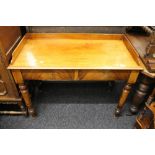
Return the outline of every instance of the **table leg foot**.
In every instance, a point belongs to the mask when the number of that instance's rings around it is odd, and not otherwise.
[[[36,117],[37,115],[36,110],[35,112],[34,108],[28,108],[28,111],[29,115],[33,116],[31,117]]]
[[[118,106],[115,110],[115,116],[118,117],[121,115],[121,108],[118,108]]]

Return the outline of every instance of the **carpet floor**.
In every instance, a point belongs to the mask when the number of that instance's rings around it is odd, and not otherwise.
[[[55,83],[49,82],[44,82],[42,83],[38,82],[35,91],[33,91],[33,95],[32,101],[35,108],[37,112],[37,117],[13,116],[5,116],[7,115],[0,116],[0,128],[3,129],[130,129],[134,127],[135,119],[136,116],[129,116],[128,108],[130,103],[131,103],[132,93],[129,97],[125,106],[121,117],[117,118],[114,115],[114,110],[117,104],[121,91],[123,87],[124,83],[120,82],[113,83],[101,82],[53,82]]]

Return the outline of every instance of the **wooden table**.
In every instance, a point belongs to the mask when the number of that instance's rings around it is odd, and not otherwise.
[[[32,115],[34,115],[34,109],[33,109],[29,93],[24,81],[27,80],[32,80],[71,81],[88,81],[97,80],[101,81],[116,80],[126,80],[127,82],[124,88],[115,112],[116,115],[119,115],[133,84],[136,82],[139,73],[142,69],[141,65],[141,61],[138,55],[125,35],[119,34],[78,34],[74,33],[58,34],[52,34],[40,33],[36,34],[32,33],[27,33],[22,40],[15,50],[12,56],[12,60],[8,68],[12,71],[15,81],[18,85],[29,112]]]

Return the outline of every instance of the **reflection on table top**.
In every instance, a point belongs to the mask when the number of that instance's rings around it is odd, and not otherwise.
[[[47,34],[49,35],[43,34],[28,34],[21,42],[17,48],[15,49],[12,61],[8,69],[126,69],[124,70],[131,69],[135,69],[140,70],[141,68],[134,59],[132,55],[126,46],[122,38],[122,35],[111,35],[111,38],[107,35],[85,34]]]

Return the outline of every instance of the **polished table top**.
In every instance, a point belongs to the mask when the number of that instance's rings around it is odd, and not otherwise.
[[[135,60],[130,50],[126,45],[124,41],[124,35],[118,34],[119,35],[107,34],[109,35],[101,34],[43,34],[37,34],[27,33],[14,51],[12,60],[9,66],[9,69],[106,69],[133,70],[131,69],[137,70],[141,70],[142,68]]]

